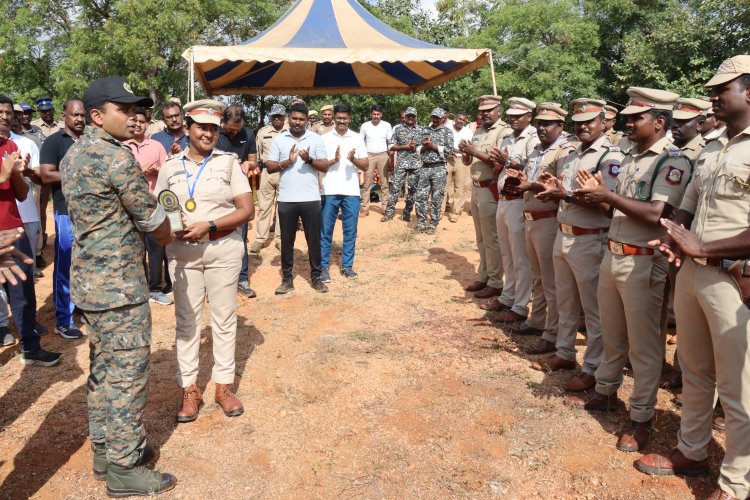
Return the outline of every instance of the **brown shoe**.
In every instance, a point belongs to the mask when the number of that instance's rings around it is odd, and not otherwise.
[[[671,337],[667,340],[667,344],[670,345],[677,345],[678,343],[678,338],[676,333],[675,335],[669,336]]]
[[[554,343],[545,339],[538,339],[537,343],[530,347],[525,350],[529,354],[534,354],[534,355],[551,353],[557,351]]]
[[[551,357],[532,363],[531,367],[536,370],[547,372],[561,370],[576,369],[576,361],[565,360],[555,355],[551,356]]]
[[[710,474],[707,460],[696,461],[686,458],[681,451],[675,448],[668,455],[656,454],[651,454],[645,455],[636,461],[635,465],[638,470],[647,474],[658,476],[676,475],[693,476],[702,476]]]
[[[499,312],[504,311],[510,308],[504,304],[503,304],[496,299],[492,299],[483,303],[481,303],[479,307],[484,310],[491,312]]]
[[[725,432],[726,430],[725,418],[720,416],[721,417],[716,417],[713,421],[713,428],[717,431],[721,432]]]
[[[465,287],[464,290],[471,293],[480,291],[484,289],[487,285],[487,283],[485,282],[480,281],[476,281],[471,284]]]
[[[682,373],[674,369],[670,369],[662,373],[659,382],[659,387],[666,389],[674,389],[682,387]]]
[[[360,211],[359,213],[359,217],[362,218],[367,217],[369,215],[369,211]]]
[[[619,438],[616,444],[616,448],[621,451],[630,452],[635,452],[645,448],[649,440],[651,429],[651,420],[644,422],[631,421],[631,425]]]
[[[706,500],[740,500],[720,488],[716,488],[712,494]]]
[[[458,216],[452,213],[448,215],[450,223],[456,223],[458,220]]]
[[[587,391],[580,394],[569,396],[563,401],[565,405],[569,406],[582,408],[586,410],[609,411],[615,411],[623,405],[615,393],[609,396],[607,396],[599,393],[595,391]]]
[[[244,411],[242,404],[238,398],[232,393],[230,384],[217,384],[216,383],[215,401],[220,405],[226,416],[231,417],[241,415]]]
[[[181,409],[177,414],[176,419],[178,423],[186,423],[196,420],[200,409],[203,405],[201,393],[196,384],[192,384],[188,387],[182,389],[183,400]]]
[[[596,383],[595,376],[581,372],[575,376],[568,381],[563,387],[564,390],[570,392],[579,392],[586,391],[593,388]]]
[[[475,293],[474,292],[474,297],[479,299],[495,297],[502,295],[502,288],[498,288],[487,286],[485,288]]]
[[[508,323],[512,323],[522,321],[526,321],[527,317],[519,314],[511,310],[507,310],[500,313],[495,317],[496,320],[501,322]]]
[[[519,335],[536,336],[542,335],[543,330],[529,326],[529,325],[525,322],[520,325],[511,329],[511,333],[515,335]]]

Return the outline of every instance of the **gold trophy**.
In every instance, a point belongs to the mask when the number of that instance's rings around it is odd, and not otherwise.
[[[176,194],[170,190],[166,189],[161,191],[158,196],[158,201],[159,203],[165,211],[170,222],[172,232],[179,237],[184,231],[184,226],[182,220],[182,216],[181,207]]]

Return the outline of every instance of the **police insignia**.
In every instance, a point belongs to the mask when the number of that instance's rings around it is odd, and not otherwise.
[[[674,167],[670,167],[667,172],[666,177],[667,182],[672,185],[679,185],[681,182],[684,171]]]
[[[608,171],[610,176],[617,177],[620,171],[620,164],[614,163],[609,165],[609,169]]]

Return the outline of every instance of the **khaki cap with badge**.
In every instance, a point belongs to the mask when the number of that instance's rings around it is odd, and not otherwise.
[[[321,107],[320,110],[321,113],[325,111],[330,110],[332,111],[334,107],[334,106],[329,104]]]
[[[497,95],[483,95],[478,98],[478,110],[491,110],[501,105],[502,103],[502,97]]]
[[[626,108],[621,111],[621,115],[629,115],[638,114],[652,110],[664,110],[669,111],[673,110],[674,104],[679,97],[676,93],[658,89],[639,87],[631,87],[626,91],[630,99]]]
[[[587,98],[578,98],[570,102],[573,111],[572,120],[576,122],[590,121],[606,111],[606,103],[602,100]]]
[[[313,109],[314,110],[309,110],[308,115],[309,116],[313,116],[317,117],[319,112]]]
[[[605,119],[609,120],[613,120],[617,117],[618,111],[616,107],[606,104],[604,105],[605,111]]]
[[[709,104],[709,108],[707,110],[707,116],[713,116],[714,112],[712,107],[711,98],[707,96],[698,96],[698,100],[699,99],[708,103]]]
[[[673,119],[684,120],[690,120],[700,115],[707,116],[707,112],[711,109],[711,103],[698,98],[678,98],[674,106],[673,115]]]
[[[188,103],[184,106],[185,116],[190,118],[197,123],[212,124],[220,126],[223,112],[227,105],[212,99],[203,99]]]
[[[564,121],[568,113],[563,109],[559,103],[543,102],[538,105],[536,117],[537,120],[554,121]]]
[[[523,98],[515,97],[511,97],[508,101],[508,107],[506,111],[507,115],[523,115],[532,112],[536,107],[536,103],[530,100]]]
[[[745,74],[750,74],[750,55],[743,54],[724,60],[719,67],[716,74],[705,84],[705,87],[714,87],[728,82]]]

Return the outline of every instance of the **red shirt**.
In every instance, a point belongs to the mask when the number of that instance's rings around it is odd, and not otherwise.
[[[23,226],[23,224],[16,203],[16,198],[15,193],[11,185],[10,180],[0,184],[0,230],[14,229]],[[0,161],[8,154],[18,151],[16,144],[12,141],[8,139],[0,137]]]

